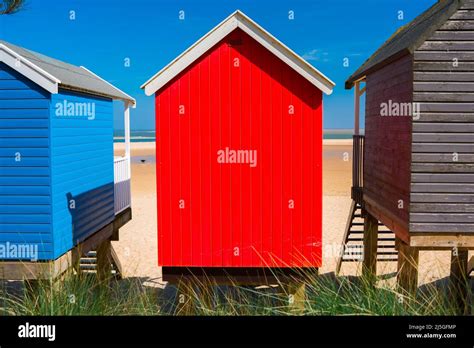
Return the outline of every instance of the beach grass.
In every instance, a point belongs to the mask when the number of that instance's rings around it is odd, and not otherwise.
[[[182,293],[183,286],[178,289],[171,286],[164,289],[143,286],[138,279],[98,281],[94,275],[80,275],[70,272],[54,283],[46,281],[25,284],[22,291],[15,293],[0,288],[0,315],[176,315],[220,315],[224,316],[287,315],[369,315],[377,316],[422,315],[457,315],[457,308],[451,299],[449,289],[432,285],[421,287],[415,296],[403,295],[393,286],[381,281],[376,286],[361,277],[337,277],[333,275],[307,275],[304,280],[306,296],[302,307],[295,311],[292,295],[285,292],[282,287],[205,286],[197,280],[186,282],[185,297]]]

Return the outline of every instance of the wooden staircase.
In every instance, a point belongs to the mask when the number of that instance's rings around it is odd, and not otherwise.
[[[79,265],[79,269],[82,273],[91,274],[97,274],[97,250],[91,250],[84,255],[80,259]],[[121,279],[122,273],[122,267],[117,255],[116,256],[115,250],[111,247],[111,270],[112,276],[118,279]]]
[[[353,199],[344,235],[341,254],[338,259],[336,270],[336,274],[339,274],[343,262],[362,262],[363,260],[364,220],[362,214],[362,206]],[[395,234],[379,222],[377,261],[392,262],[398,260],[398,253],[395,247]]]

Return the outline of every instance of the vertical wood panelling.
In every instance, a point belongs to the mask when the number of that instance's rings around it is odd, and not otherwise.
[[[252,128],[252,86],[251,71],[252,63],[248,57],[252,55],[251,46],[247,45],[240,46],[241,55],[240,53],[241,77],[241,127],[240,125],[241,148],[253,149],[251,140]],[[251,260],[254,253],[252,249],[252,242],[254,230],[251,219],[252,215],[252,175],[253,169],[248,166],[240,166],[241,174],[241,220],[240,232],[241,242],[241,262],[243,267],[243,260]]]
[[[200,222],[201,234],[200,244],[201,252],[201,258],[200,262],[203,264],[212,264],[212,239],[211,226],[212,220],[211,201],[212,183],[209,179],[211,176],[212,150],[210,105],[211,105],[211,74],[210,69],[211,59],[208,55],[200,66],[200,72],[198,81],[200,92],[200,100],[198,100],[199,108],[199,131],[197,140],[200,145],[200,170],[199,175],[200,189],[199,193],[200,197],[200,208],[198,217]]]
[[[413,86],[412,57],[407,55],[367,76],[366,85],[365,144],[364,173],[364,195],[369,197],[375,202],[400,220],[408,228],[410,196],[411,129],[412,116],[408,114],[398,116],[390,115],[382,116],[382,105],[411,105],[413,101]],[[389,107],[386,109],[395,110],[395,108]]]
[[[285,64],[240,30],[235,30],[163,88],[156,97],[158,186],[159,265],[164,266],[220,267],[307,266],[319,267],[321,259],[321,207],[322,93]],[[218,163],[218,150],[257,150],[257,162],[254,168],[248,163]],[[179,105],[185,105],[185,114],[179,114]],[[184,209],[179,206],[179,199],[184,199]],[[290,104],[295,114],[289,115]]]
[[[232,139],[231,126],[231,84],[230,75],[231,63],[230,48],[228,44],[221,45],[219,69],[220,67],[220,90],[221,94],[220,103],[220,113],[219,117],[221,118],[220,146],[215,152],[229,146]],[[222,167],[221,172],[222,177],[221,182],[220,195],[221,193],[220,201],[222,213],[220,230],[215,232],[221,234],[222,242],[221,248],[222,258],[222,265],[226,267],[232,266],[232,228],[231,219],[232,193],[230,189],[231,177],[231,166],[217,164],[217,159],[215,159],[217,167]]]
[[[241,74],[242,72],[241,55],[239,51],[239,45],[235,46],[231,44],[229,47],[230,57],[230,112],[229,116],[230,122],[230,138],[226,146],[232,149],[242,149],[241,139],[242,131],[242,115],[241,111],[242,97],[242,88],[241,84],[242,78]],[[230,227],[231,253],[232,257],[231,266],[236,267],[241,266],[242,255],[241,230],[242,206],[241,202],[242,196],[242,167],[240,164],[236,169],[230,168],[230,184],[229,188],[230,196]],[[238,40],[238,35],[234,39],[232,33],[229,40]]]
[[[289,114],[289,106],[294,104],[291,92],[291,87],[292,73],[291,69],[283,69],[282,74],[282,84],[284,87],[282,94],[282,101],[281,105],[282,109],[281,131],[282,135],[282,150],[285,149],[282,153],[282,161],[283,167],[281,167],[282,173],[282,207],[283,205],[281,221],[282,219],[282,258],[285,260],[291,260],[291,252],[293,243],[292,238],[292,228],[291,211],[289,208],[289,202],[292,197],[291,167],[293,167],[292,160],[291,142],[292,122],[293,121]],[[314,211],[315,215],[318,212]]]
[[[223,236],[221,232],[223,227],[222,212],[222,186],[223,182],[222,171],[222,166],[218,166],[215,160],[215,156],[218,150],[222,148],[222,137],[221,133],[223,120],[221,116],[221,105],[223,93],[222,89],[220,65],[221,60],[220,51],[216,49],[210,53],[210,72],[211,96],[209,105],[210,119],[210,138],[211,142],[210,163],[210,169],[211,173],[209,186],[211,191],[211,205],[210,207],[211,221],[210,231],[211,235],[211,265],[219,265],[223,264],[223,255],[222,250]],[[172,231],[167,232],[172,234]]]
[[[262,52],[260,46],[256,45],[248,45],[251,56],[249,60],[251,64],[250,73],[250,116],[250,127],[251,149],[256,149],[260,155],[262,152],[262,134],[264,126],[262,120],[263,117],[262,112],[263,108],[261,94],[261,84],[262,72],[260,67],[263,63],[262,58]],[[261,253],[263,242],[263,216],[262,211],[264,202],[261,189],[263,174],[263,167],[259,164],[256,168],[250,169],[250,184],[249,189],[251,196],[250,200],[251,212],[251,231],[252,231],[250,248],[252,256],[250,260],[252,265],[261,263]]]

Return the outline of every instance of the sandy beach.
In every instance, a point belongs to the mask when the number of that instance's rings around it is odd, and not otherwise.
[[[114,247],[120,257],[126,277],[139,277],[145,285],[155,286],[163,286],[160,270],[157,264],[157,218],[156,213],[155,150],[155,143],[132,143],[132,203],[133,219],[120,230],[120,241],[114,243]],[[352,140],[325,140],[323,150],[323,244],[329,250],[333,250],[341,244],[351,203],[350,194],[352,176],[351,171]],[[420,284],[429,283],[449,275],[449,252],[420,252]],[[331,253],[326,252],[323,256],[323,266],[320,273],[335,272],[337,257]],[[396,272],[396,262],[379,262],[378,267],[378,273],[389,274]],[[340,273],[347,275],[354,275],[358,272],[359,263],[344,263]],[[115,155],[121,155],[124,151],[124,144],[118,142],[115,146]]]

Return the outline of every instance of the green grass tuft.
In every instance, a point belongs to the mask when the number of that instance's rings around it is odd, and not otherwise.
[[[286,293],[281,286],[260,288],[236,286],[205,286],[197,281],[188,282],[178,290],[171,286],[164,289],[145,287],[137,280],[118,280],[112,279],[108,282],[99,282],[94,275],[76,274],[69,272],[56,282],[41,281],[25,285],[23,291],[12,292],[0,287],[0,315],[186,315],[296,315],[381,315],[385,316],[402,315],[457,315],[457,308],[450,299],[450,293],[447,289],[431,285],[419,289],[416,296],[406,296],[398,292],[395,287],[379,281],[377,287],[360,277],[337,277],[333,275],[305,275],[304,282],[307,294],[303,309],[297,310],[291,304],[292,294]]]

